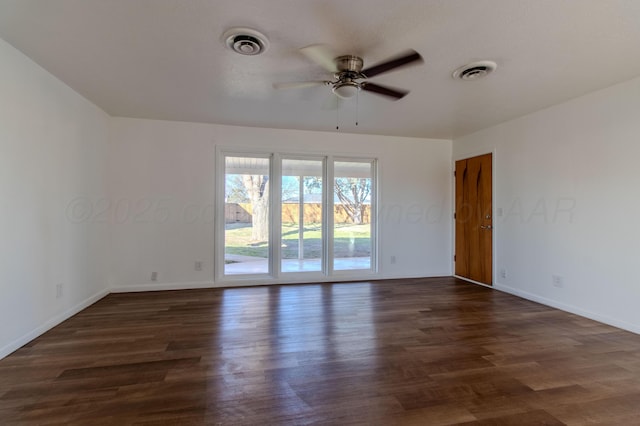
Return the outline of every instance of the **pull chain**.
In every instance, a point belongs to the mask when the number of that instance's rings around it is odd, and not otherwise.
[[[355,125],[358,126],[358,120],[359,102],[359,93],[360,89],[358,89],[356,93],[356,110]]]
[[[337,96],[334,96],[336,101],[336,130],[339,130],[339,100]]]

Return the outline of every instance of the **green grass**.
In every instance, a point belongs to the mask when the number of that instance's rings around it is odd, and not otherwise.
[[[365,257],[370,256],[371,245],[370,234],[370,225],[337,224],[334,230],[334,257]],[[251,242],[251,224],[227,224],[225,239],[225,253],[232,254],[268,258],[268,244],[264,242]],[[322,249],[321,224],[308,224],[304,229],[304,239],[303,244],[305,259],[321,258]],[[298,224],[283,224],[282,231],[282,258],[287,259],[298,258]]]

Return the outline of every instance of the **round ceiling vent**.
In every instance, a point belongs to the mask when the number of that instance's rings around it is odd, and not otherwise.
[[[266,51],[269,45],[268,40],[263,34],[255,30],[247,28],[232,28],[223,33],[223,38],[227,47],[237,53],[244,55],[257,55]]]
[[[478,62],[474,62],[463,66],[455,70],[452,74],[453,78],[467,81],[476,80],[484,77],[493,72],[497,67],[497,63],[490,61],[480,61]]]

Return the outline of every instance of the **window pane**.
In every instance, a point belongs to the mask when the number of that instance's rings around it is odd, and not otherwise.
[[[283,159],[282,164],[282,215],[281,268],[282,272],[322,271],[323,240],[322,223],[322,189],[323,161],[312,160]]]
[[[239,157],[225,157],[225,274],[265,274],[269,272],[269,159],[265,158]]]
[[[372,162],[359,162],[337,161],[334,165],[334,233],[333,256],[333,270],[371,269],[372,235],[371,211],[372,189]]]

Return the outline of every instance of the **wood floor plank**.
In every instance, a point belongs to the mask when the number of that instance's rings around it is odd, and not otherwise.
[[[201,425],[277,425],[282,424],[373,425],[526,425],[637,424],[640,418],[640,336],[518,298],[451,278],[435,278],[365,282],[173,291],[109,295],[0,361],[0,425]]]

